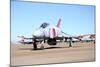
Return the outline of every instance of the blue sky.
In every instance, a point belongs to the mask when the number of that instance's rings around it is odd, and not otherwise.
[[[95,6],[91,5],[93,6],[87,5],[89,6],[84,5],[83,7],[83,5],[79,5],[65,4],[55,4],[45,3],[23,2],[15,1],[11,1],[11,39],[12,41],[16,41],[18,40],[17,36],[20,35],[31,36],[35,29],[37,29],[43,22],[47,22],[53,25],[56,25],[59,18],[61,18],[62,19],[61,24],[61,29],[68,34],[72,35],[89,34],[94,33],[95,23]]]

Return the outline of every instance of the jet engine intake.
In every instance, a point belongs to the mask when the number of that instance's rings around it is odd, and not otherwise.
[[[56,45],[57,43],[56,38],[49,38],[47,41],[48,44],[51,45]]]

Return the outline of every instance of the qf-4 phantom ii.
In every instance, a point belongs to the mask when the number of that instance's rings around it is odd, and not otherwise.
[[[43,44],[46,43],[49,45],[54,46],[52,45],[57,45],[57,41],[60,40],[60,41],[63,40],[66,42],[68,41],[69,43],[69,47],[72,47],[71,43],[72,41],[72,39],[76,39],[78,41],[82,40],[78,37],[68,36],[69,35],[65,33],[61,30],[60,26],[61,28],[61,20],[59,17],[59,19],[56,26],[50,25],[50,24],[45,22],[41,24],[39,28],[35,30],[31,38],[27,38],[23,36],[17,36],[23,39],[19,42],[25,44],[33,44],[33,49],[36,50],[37,50],[37,44],[38,46],[37,42],[41,42],[40,43],[43,49],[43,46],[44,48]],[[27,40],[31,39],[33,41],[25,42],[25,38]]]

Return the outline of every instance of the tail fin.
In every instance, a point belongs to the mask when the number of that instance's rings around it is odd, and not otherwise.
[[[59,28],[61,25],[61,19],[60,17],[56,26]]]

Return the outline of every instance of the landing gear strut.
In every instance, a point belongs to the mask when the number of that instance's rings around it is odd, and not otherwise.
[[[72,47],[71,43],[72,45],[72,37],[68,38],[70,39],[69,43],[69,47]]]
[[[33,50],[37,50],[37,41],[34,37],[33,42]]]

